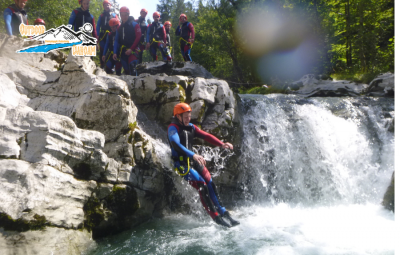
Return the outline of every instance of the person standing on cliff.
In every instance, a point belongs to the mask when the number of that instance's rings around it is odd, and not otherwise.
[[[117,30],[114,43],[113,58],[117,62],[119,57],[124,70],[124,74],[132,75],[136,76],[136,66],[138,62],[139,54],[140,51],[139,44],[141,37],[141,32],[140,25],[135,22],[134,18],[130,15],[130,11],[128,7],[124,6],[120,8],[120,14],[122,23]]]
[[[140,46],[139,46],[141,51],[139,53],[138,63],[141,64],[142,62],[143,52],[146,48],[147,32],[148,24],[147,26],[146,17],[148,12],[147,10],[143,8],[140,12],[140,16],[136,21],[139,25],[141,29],[141,33],[142,33],[140,41]]]
[[[97,34],[95,20],[93,16],[89,11],[90,0],[78,0],[78,1],[81,6],[82,7],[76,8],[78,9],[73,10],[70,16],[68,24],[72,25],[74,28],[74,32],[78,32],[81,27],[83,27],[84,24],[89,23],[91,24],[93,28],[91,37],[92,36],[98,39],[98,35]]]
[[[27,25],[28,25],[27,14],[24,8],[26,4],[27,0],[13,0],[16,2],[15,3],[9,6],[4,10],[3,15],[6,30],[8,35],[19,35],[19,27],[21,23]]]
[[[181,14],[179,20],[180,25],[177,27],[176,32],[175,30],[176,35],[180,37],[179,40],[181,52],[184,59],[184,61],[188,61],[192,62],[191,56],[190,55],[192,46],[194,42],[195,37],[195,33],[193,24],[187,21],[187,17],[185,14]]]
[[[170,60],[169,56],[166,56],[165,53],[164,48],[166,44],[166,34],[165,29],[163,25],[160,21],[160,13],[158,12],[154,12],[153,15],[153,19],[154,19],[153,23],[149,25],[147,32],[147,40],[146,49],[149,50],[154,62],[155,61],[158,60],[157,51],[158,50],[161,52],[163,60],[166,61]]]
[[[196,136],[218,147],[233,149],[233,145],[229,142],[224,143],[214,136],[201,130],[195,125],[190,122],[192,109],[187,103],[178,103],[174,108],[173,112],[174,116],[171,123],[168,128],[168,137],[175,169],[189,184],[198,190],[200,195],[201,201],[207,212],[216,223],[223,226],[230,227],[240,224],[238,221],[233,219],[230,214],[222,205],[219,198],[216,187],[207,168],[205,159],[201,155],[195,154],[192,150],[193,140]]]
[[[111,8],[112,6],[109,0],[104,0],[103,3],[104,12],[100,15],[98,20],[97,23],[96,31],[99,37],[98,44],[99,42],[100,54],[100,67],[104,69],[105,62],[104,62],[102,57],[104,56],[103,54],[108,34],[111,32],[111,28],[109,24],[109,21],[114,18],[118,18],[118,15],[114,13],[111,13]]]

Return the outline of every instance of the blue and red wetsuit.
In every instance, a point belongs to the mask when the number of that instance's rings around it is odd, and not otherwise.
[[[108,33],[106,41],[102,55],[106,56],[105,65],[105,71],[109,74],[113,74],[112,70],[115,65],[115,70],[117,75],[121,75],[121,71],[122,65],[120,61],[116,61],[113,59],[114,41],[115,43],[116,32],[110,32]]]
[[[190,54],[191,52],[192,45],[193,44],[189,43],[189,39],[195,39],[195,34],[194,27],[192,23],[186,21],[186,22],[181,25],[183,26],[178,26],[175,32],[177,36],[180,36],[180,40],[179,38],[181,52],[184,59],[184,61],[192,61]]]
[[[107,35],[112,31],[110,26],[109,25],[109,20],[113,18],[118,18],[118,15],[104,10],[102,14],[99,17],[97,23],[96,31],[99,38],[98,39],[99,44],[100,48],[100,67],[103,68],[105,63],[103,62],[102,58],[107,38]]]
[[[150,43],[150,53],[154,61],[158,59],[157,54],[157,48],[161,53],[164,61],[166,61],[168,57],[165,53],[164,50],[162,43],[166,44],[166,34],[165,27],[159,22],[154,22],[148,26],[147,33],[147,42]]]
[[[226,210],[219,201],[216,187],[207,168],[194,161],[190,168],[188,174],[187,157],[192,161],[195,154],[192,150],[192,146],[193,138],[196,137],[200,138],[216,146],[221,146],[223,143],[214,136],[201,130],[195,125],[190,122],[188,126],[184,126],[174,117],[172,122],[168,128],[168,137],[172,153],[172,157],[174,160],[174,167],[178,169],[182,166],[184,170],[182,170],[181,175],[184,174],[184,179],[188,181],[190,185],[197,189],[199,192],[202,204],[212,218],[213,219],[218,216],[218,213],[223,216]]]
[[[116,33],[114,44],[114,54],[120,57],[121,64],[124,69],[125,74],[136,75],[136,71],[135,68],[138,62],[139,54],[140,51],[139,44],[141,37],[141,32],[140,25],[134,21],[134,19],[131,15],[126,22],[121,24]],[[129,49],[133,50],[129,56],[124,53]]]
[[[28,25],[27,14],[25,10],[18,7],[14,4],[12,4],[5,9],[3,13],[3,17],[5,22],[5,27],[8,35],[19,35],[19,27],[21,23]]]

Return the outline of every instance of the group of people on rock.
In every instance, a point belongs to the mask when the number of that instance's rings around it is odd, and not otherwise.
[[[159,12],[153,12],[153,22],[148,25],[146,21],[146,17],[148,12],[146,9],[141,9],[139,18],[135,19],[131,15],[129,8],[125,6],[120,8],[119,13],[120,17],[116,14],[111,12],[112,6],[109,0],[103,0],[103,6],[104,10],[98,19],[96,24],[94,16],[90,13],[89,8],[90,0],[78,0],[80,7],[73,10],[67,23],[72,26],[74,31],[78,32],[87,23],[91,23],[94,29],[90,34],[98,40],[98,46],[100,53],[100,65],[106,72],[110,74],[114,72],[119,76],[123,67],[125,74],[136,75],[136,65],[142,62],[144,50],[148,50],[154,61],[158,60],[157,51],[160,51],[164,61],[172,61],[171,52],[172,47],[170,36],[171,22],[167,21],[162,24]],[[28,0],[13,0],[16,2],[5,9],[3,14],[6,30],[9,35],[19,35],[19,26],[21,23],[28,25],[27,13],[24,8]],[[176,35],[179,36],[179,43],[182,55],[185,61],[192,61],[190,54],[195,37],[195,33],[193,24],[187,21],[187,15],[181,14],[179,20],[179,24],[176,30]],[[34,21],[34,25],[45,25],[44,19],[38,18]]]
[[[99,17],[96,25],[93,15],[89,11],[89,0],[78,0],[81,7],[72,11],[69,22],[77,33],[84,24],[89,23],[93,25],[92,36],[98,39],[100,54],[101,65],[110,74],[115,67],[116,74],[120,74],[123,67],[126,74],[135,75],[135,65],[142,62],[142,55],[144,50],[149,50],[153,59],[157,61],[157,49],[161,52],[163,60],[171,61],[170,49],[171,45],[169,34],[172,24],[167,20],[163,25],[160,21],[160,13],[154,11],[152,24],[147,25],[146,21],[147,9],[141,9],[139,18],[135,20],[130,14],[129,7],[121,7],[119,11],[121,21],[116,13],[111,13],[111,3],[107,0],[103,2],[104,11]],[[199,192],[201,202],[209,215],[218,224],[226,227],[230,227],[240,224],[237,220],[233,219],[229,212],[223,206],[219,198],[217,189],[206,166],[206,160],[201,156],[192,151],[193,140],[196,136],[216,146],[233,150],[233,145],[228,142],[223,142],[214,136],[201,130],[195,125],[190,123],[192,109],[187,103],[178,103],[174,108],[172,121],[168,128],[168,138],[175,170]],[[7,33],[11,35],[16,34],[21,23],[28,25],[27,17],[24,7],[28,0],[15,0],[15,4],[9,6],[4,12]],[[194,27],[187,19],[186,14],[180,14],[180,25],[176,30],[176,35],[180,36],[179,42],[184,61],[191,61],[190,52],[194,39]],[[35,20],[35,25],[45,25],[44,21],[39,18]]]

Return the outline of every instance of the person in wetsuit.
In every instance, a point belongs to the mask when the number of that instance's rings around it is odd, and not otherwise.
[[[158,60],[157,52],[157,48],[161,53],[164,61],[170,60],[168,56],[166,55],[165,54],[164,49],[166,42],[166,34],[165,29],[163,25],[159,20],[160,20],[160,13],[158,12],[154,12],[153,15],[153,19],[154,19],[153,23],[149,25],[147,32],[147,40],[146,49],[150,50],[150,53],[154,61]]]
[[[214,136],[201,130],[195,125],[190,123],[191,117],[191,107],[185,103],[179,103],[174,108],[174,116],[171,123],[168,128],[168,137],[172,153],[172,157],[175,169],[189,184],[198,190],[200,195],[201,201],[204,207],[208,213],[216,223],[228,227],[237,225],[240,223],[233,219],[228,211],[223,207],[218,198],[217,189],[206,166],[206,161],[201,155],[195,154],[192,150],[194,136],[200,138],[216,146],[233,150],[233,146],[229,142],[224,143]]]
[[[121,75],[121,72],[122,66],[121,62],[117,60],[117,61],[113,59],[114,41],[115,43],[116,32],[120,26],[120,22],[118,18],[113,18],[109,21],[109,25],[112,31],[108,33],[106,41],[102,58],[105,64],[105,70],[107,74],[112,74],[113,72],[112,70],[115,65],[116,76],[117,75]]]
[[[111,28],[109,25],[109,21],[114,18],[118,18],[118,15],[110,12],[112,6],[109,0],[104,0],[103,3],[104,12],[100,15],[98,20],[97,23],[96,31],[99,37],[98,44],[99,42],[100,54],[100,67],[103,68],[105,63],[103,60],[103,54],[108,34],[111,32]]]
[[[164,50],[167,57],[167,61],[172,61],[171,53],[172,49],[172,46],[170,36],[170,30],[172,25],[170,21],[166,21],[164,24],[165,29],[166,33],[166,44]]]
[[[84,24],[89,23],[91,24],[93,28],[91,36],[92,36],[97,39],[98,38],[96,28],[95,20],[93,16],[89,11],[89,8],[90,0],[78,0],[78,1],[81,6],[82,7],[76,8],[78,9],[73,10],[70,16],[68,24],[72,25],[75,32],[78,32],[81,27],[83,27]]]
[[[139,46],[139,42],[141,37],[141,30],[139,24],[135,22],[134,17],[130,16],[130,12],[129,8],[124,6],[120,8],[120,14],[122,22],[117,31],[114,44],[114,53],[113,58],[116,62],[120,58],[121,63],[124,69],[124,74],[133,75],[135,76],[137,74],[135,68],[138,62],[138,58],[140,50]]]
[[[3,15],[4,20],[5,24],[5,28],[8,35],[19,35],[19,27],[21,23],[28,25],[27,14],[24,8],[26,4],[27,0],[13,0],[15,1],[15,3],[9,6],[4,10]]]
[[[188,61],[192,62],[191,56],[190,55],[192,46],[194,42],[195,37],[195,33],[193,24],[187,21],[187,17],[185,14],[181,14],[179,20],[180,24],[177,28],[175,32],[178,37],[179,35],[179,41],[181,52],[182,55],[184,59],[184,61]]]
[[[136,21],[139,25],[140,26],[142,35],[140,41],[140,45],[139,45],[141,52],[140,50],[138,62],[139,64],[142,63],[143,52],[146,48],[147,32],[148,24],[147,26],[146,17],[148,12],[147,10],[143,8],[140,12],[140,16]]]

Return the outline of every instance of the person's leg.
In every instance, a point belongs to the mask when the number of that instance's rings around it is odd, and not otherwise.
[[[104,48],[106,42],[105,41],[104,39],[103,41],[102,41],[99,43],[100,47],[100,55],[99,53],[100,59],[100,67],[103,68],[104,68],[105,63],[104,62],[102,59]]]
[[[163,60],[166,61],[167,61],[167,56],[164,48],[160,42],[158,45],[158,49],[159,49],[162,55]]]
[[[153,61],[156,61],[158,59],[157,54],[157,43],[152,43],[150,46],[150,53],[153,59]]]
[[[116,61],[115,66],[116,75],[121,75],[121,73],[122,65],[120,61]]]
[[[192,62],[191,55],[190,57],[191,49],[191,45],[185,45],[184,50],[184,57],[185,61],[188,61]]]
[[[130,75],[135,76],[137,76],[137,73],[136,68],[135,68],[138,62],[138,61],[137,57],[133,54],[132,53],[129,57],[129,71]]]
[[[234,226],[240,224],[237,220],[233,219],[228,211],[223,207],[217,188],[212,180],[211,176],[207,168],[203,166],[197,165],[195,163],[197,169],[198,169],[202,177],[205,181],[207,185],[209,191],[210,197],[218,212],[221,216],[225,217],[229,220],[231,225]]]

